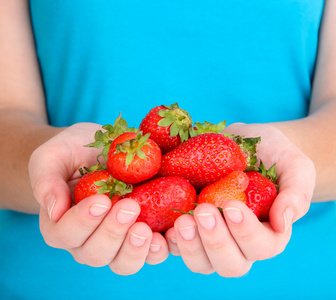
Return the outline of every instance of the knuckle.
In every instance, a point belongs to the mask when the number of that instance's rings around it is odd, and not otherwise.
[[[96,221],[94,221],[90,220],[78,213],[75,213],[74,216],[74,220],[76,228],[80,230],[80,231],[84,233],[90,234],[97,228],[97,224]]]
[[[225,247],[225,246],[223,242],[218,240],[214,238],[213,239],[209,238],[211,239],[206,239],[204,242],[203,240],[204,246],[207,250],[215,253],[222,252]]]
[[[182,257],[188,257],[188,258],[193,260],[195,258],[197,259],[200,255],[203,250],[202,248],[195,246],[193,247],[184,247],[179,249],[182,255]]]
[[[117,228],[117,226],[115,227],[114,227],[110,225],[106,226],[102,226],[102,235],[104,235],[108,240],[113,241],[120,243],[121,243],[124,241],[126,234],[127,233],[122,230]]]

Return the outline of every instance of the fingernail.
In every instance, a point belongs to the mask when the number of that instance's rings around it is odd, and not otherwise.
[[[100,204],[92,204],[89,209],[89,212],[92,216],[97,217],[101,216],[105,214],[109,208],[108,206]]]
[[[243,215],[241,210],[237,208],[229,207],[224,210],[225,212],[225,217],[233,223],[234,223],[238,224],[242,222],[243,219]]]
[[[291,207],[287,207],[284,212],[283,214],[285,227],[285,233],[288,230],[292,223],[294,215],[293,209]]]
[[[213,213],[199,213],[198,215],[197,213],[197,218],[199,221],[202,227],[208,230],[210,230],[214,228],[216,224],[216,221]]]
[[[190,241],[194,239],[196,234],[195,227],[196,226],[189,226],[185,227],[179,228],[179,231],[183,239],[187,241]]]
[[[144,237],[137,235],[133,233],[131,233],[130,236],[130,240],[131,244],[135,247],[139,247],[143,246],[146,240],[146,237]]]
[[[161,247],[160,245],[152,244],[150,244],[150,251],[154,252],[155,253],[160,251]]]
[[[51,221],[52,219],[52,212],[54,208],[56,201],[56,199],[54,195],[49,195],[45,200],[45,206],[48,213],[48,215],[50,219]]]
[[[116,219],[117,217],[117,221],[121,224],[125,224],[128,223],[133,220],[137,213],[132,211],[124,210],[121,209],[117,214]]]

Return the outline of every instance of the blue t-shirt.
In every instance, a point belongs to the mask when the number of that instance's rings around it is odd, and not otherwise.
[[[51,125],[64,126],[83,121],[111,124],[120,112],[130,125],[136,127],[151,107],[178,102],[181,107],[189,111],[195,121],[216,123],[221,121],[254,123],[297,119],[306,116],[310,98],[317,50],[319,29],[324,0],[225,1],[221,0],[169,0],[151,1],[103,0],[90,1],[30,0],[31,15]],[[119,276],[112,273],[108,267],[94,268],[76,263],[68,252],[47,246],[39,232],[38,216],[0,210],[0,299],[228,299],[336,299],[335,281],[336,257],[336,202],[312,204],[307,215],[294,224],[292,237],[285,251],[276,257],[255,263],[248,274],[240,278],[222,278],[216,274],[208,275],[195,274],[188,270],[180,257],[171,256],[162,264],[154,266],[145,265],[137,274],[130,276]]]

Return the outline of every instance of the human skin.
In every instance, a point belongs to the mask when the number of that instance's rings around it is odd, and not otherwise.
[[[335,151],[336,143],[332,133],[336,127],[336,86],[334,82],[336,75],[336,35],[334,29],[336,25],[336,2],[330,0],[325,2],[325,9],[321,28],[317,62],[313,84],[312,95],[309,113],[306,118],[287,122],[280,122],[267,125],[254,125],[234,124],[227,129],[228,132],[256,136],[252,133],[260,133],[262,140],[258,153],[269,166],[276,162],[279,175],[279,193],[270,211],[270,222],[260,223],[250,210],[244,205],[237,201],[229,201],[224,208],[224,221],[217,209],[210,205],[206,204],[199,205],[194,212],[194,217],[187,215],[183,215],[175,222],[175,226],[166,233],[166,237],[171,253],[181,255],[186,265],[194,272],[206,274],[215,272],[225,277],[234,277],[241,276],[248,272],[255,261],[270,258],[282,252],[290,239],[292,223],[304,215],[307,211],[311,201],[319,202],[336,199],[336,187],[334,183],[336,178],[335,163]]]
[[[254,261],[271,257],[283,251],[290,238],[292,223],[303,216],[307,211],[311,201],[328,201],[336,198],[335,182],[336,176],[335,141],[331,139],[336,123],[334,118],[336,110],[336,88],[332,81],[336,76],[336,40],[334,32],[336,16],[336,1],[327,1],[323,22],[309,116],[299,120],[264,125],[233,124],[225,130],[263,138],[259,153],[267,164],[277,161],[280,175],[280,192],[271,209],[269,223],[260,223],[242,202],[232,201],[224,208],[225,222],[214,206],[204,204],[196,208],[194,217],[187,215],[181,216],[163,238],[160,234],[151,232],[146,224],[135,222],[139,207],[133,200],[125,199],[111,209],[108,197],[101,195],[84,200],[77,206],[71,206],[71,190],[78,177],[77,169],[83,165],[89,165],[95,158],[94,152],[86,150],[82,147],[100,125],[89,123],[76,124],[68,128],[55,128],[48,124],[43,90],[32,35],[27,1],[0,1],[0,81],[2,85],[0,92],[0,141],[1,169],[7,172],[0,172],[0,208],[40,214],[40,226],[43,237],[49,245],[68,250],[78,262],[94,266],[109,265],[115,273],[126,275],[136,273],[145,262],[156,264],[166,260],[169,250],[176,255],[181,255],[188,267],[194,272],[205,273],[215,272],[226,277],[239,276],[248,272]],[[98,247],[116,250],[108,255],[93,255]],[[274,151],[273,135],[279,137],[277,151]],[[284,155],[289,159],[276,160]],[[231,263],[224,258],[232,256]]]

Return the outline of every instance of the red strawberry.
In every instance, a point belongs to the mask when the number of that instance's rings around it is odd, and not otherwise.
[[[107,156],[109,148],[112,142],[120,135],[126,132],[136,132],[138,131],[134,128],[129,128],[126,120],[122,119],[120,114],[115,121],[113,125],[108,124],[101,127],[106,131],[99,130],[95,132],[95,136],[94,137],[95,141],[85,146],[88,147],[94,147],[99,149],[103,148],[101,155],[105,158],[106,161],[107,157]]]
[[[244,172],[240,171],[234,171],[217,181],[204,188],[201,192],[198,197],[197,204],[205,203],[209,203],[214,205],[217,207],[222,208],[225,202],[232,200],[239,200],[245,203],[247,198],[245,192],[245,191],[248,186],[249,182],[249,178]]]
[[[76,204],[88,197],[93,195],[100,194],[104,194],[111,198],[112,206],[126,194],[132,191],[132,188],[124,183],[113,178],[110,173],[106,170],[97,170],[85,174],[78,182],[75,187],[74,194],[74,199]]]
[[[160,176],[179,176],[188,179],[193,186],[199,191],[206,186],[215,182],[233,171],[243,171],[249,166],[253,166],[256,161],[255,152],[256,154],[256,144],[261,139],[257,138],[248,138],[244,139],[239,136],[232,138],[217,133],[206,133],[191,138],[173,150],[162,156],[161,168],[158,174]]]
[[[141,131],[137,133],[125,133],[116,138],[111,145],[107,157],[107,168],[114,178],[130,184],[138,183],[149,179],[159,172],[161,164],[161,151],[158,145],[153,140],[149,139],[149,134],[143,136]]]
[[[194,187],[185,179],[178,177],[163,177],[154,179],[134,188],[133,191],[126,197],[136,200],[139,204],[141,208],[140,214],[138,217],[138,221],[146,222],[150,226],[153,231],[159,232],[163,232],[172,227],[175,221],[181,214],[173,209],[184,211],[189,211],[195,207],[194,203],[196,202],[196,192]]]
[[[276,186],[277,175],[275,171],[275,164],[267,171],[265,167],[261,161],[260,163],[259,172],[255,171],[251,171],[245,172],[249,179],[249,184],[245,192],[247,197],[247,205],[256,215],[259,219],[264,220],[268,220],[269,211],[277,195],[277,184]]]
[[[142,121],[139,128],[144,134],[151,133],[151,139],[155,141],[160,147],[163,154],[167,153],[183,142],[189,138],[190,133],[193,129],[192,124],[192,120],[189,114],[184,110],[180,108],[176,102],[170,106],[163,105],[152,108]]]

